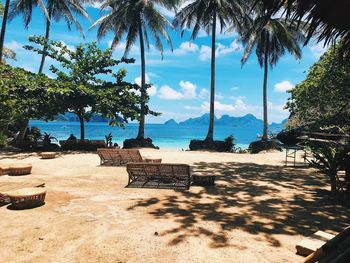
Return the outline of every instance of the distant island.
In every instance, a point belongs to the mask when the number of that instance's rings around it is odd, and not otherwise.
[[[214,122],[216,126],[237,127],[255,127],[259,129],[263,127],[263,120],[257,118],[251,114],[246,115],[241,117],[236,117],[227,115],[223,115],[220,119],[214,116]],[[196,118],[191,118],[184,121],[177,123],[173,118],[165,122],[164,125],[169,125],[176,126],[174,125],[187,126],[208,126],[209,122],[209,114],[205,114],[201,116]],[[268,128],[272,131],[278,131],[283,130],[288,119],[284,119],[281,123],[271,123]]]
[[[237,117],[226,115],[221,116],[221,118],[214,117],[214,121],[216,126],[227,127],[234,127],[232,128],[243,127],[256,128],[257,130],[262,129],[263,125],[263,120],[256,118],[253,114],[248,114],[241,117]],[[170,126],[186,126],[190,127],[197,126],[209,126],[209,115],[208,113],[196,118],[190,118],[184,121],[178,123],[174,119],[170,119],[163,123],[163,125]],[[60,114],[56,116],[55,121],[72,122],[78,122],[79,120],[77,116],[73,113],[68,112],[64,114]],[[270,131],[280,131],[284,129],[287,119],[286,119],[279,123],[272,123],[268,126]],[[109,119],[97,114],[93,114],[90,122],[103,122],[108,123]],[[120,118],[119,122],[123,122],[123,119]]]
[[[57,115],[54,119],[55,121],[70,122],[79,122],[79,120],[78,116],[74,113],[70,112],[65,112],[67,113]],[[106,118],[105,118],[98,114],[93,114],[91,118],[90,122],[103,122],[108,123],[110,119]],[[125,121],[121,118],[119,118],[119,122],[123,122]]]

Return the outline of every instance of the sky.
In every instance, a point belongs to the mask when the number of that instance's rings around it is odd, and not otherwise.
[[[146,121],[150,123],[162,123],[170,119],[180,121],[199,116],[209,112],[210,67],[211,37],[204,32],[200,32],[196,40],[190,43],[190,31],[186,31],[182,38],[180,31],[170,29],[169,32],[174,48],[173,52],[164,42],[165,51],[163,60],[157,49],[152,45],[146,55],[146,66],[147,82],[153,84],[149,90],[150,100],[149,105],[152,110],[162,113],[159,117],[147,116]],[[232,116],[243,116],[249,113],[254,115],[262,120],[262,94],[263,72],[258,63],[254,52],[250,57],[247,63],[242,67],[240,61],[243,51],[243,47],[235,33],[218,32],[216,43],[216,81],[215,114],[218,118],[226,114]],[[289,116],[288,111],[283,109],[289,96],[287,91],[306,78],[308,69],[313,65],[326,50],[321,43],[312,42],[303,48],[303,58],[299,61],[295,60],[291,55],[287,54],[281,58],[276,67],[270,70],[268,80],[268,105],[269,123],[282,121]],[[37,72],[40,64],[40,55],[22,48],[29,43],[28,37],[32,35],[45,35],[45,18],[40,9],[35,9],[29,27],[25,29],[22,17],[16,17],[8,24],[5,42],[5,46],[16,52],[18,61],[8,61],[11,65],[23,68],[33,72]],[[62,41],[70,48],[83,43],[98,41],[98,45],[102,49],[109,48],[114,35],[110,32],[104,39],[97,40],[97,29],[89,29],[92,23],[86,19],[77,18],[84,29],[85,39],[73,26],[71,32],[64,21],[58,22],[53,21],[51,28],[51,40]],[[129,57],[135,58],[136,62],[131,65],[121,64],[115,68],[115,73],[122,67],[128,71],[126,81],[140,83],[140,54],[138,44],[131,49]],[[98,3],[86,7],[93,21],[101,17]],[[119,59],[124,55],[125,42],[121,42],[116,48],[113,53],[114,58]],[[53,79],[55,75],[49,70],[49,66],[55,63],[52,59],[47,59],[43,72]],[[160,10],[171,21],[173,13],[161,8]]]

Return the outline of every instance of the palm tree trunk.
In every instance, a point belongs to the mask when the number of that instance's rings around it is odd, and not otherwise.
[[[79,119],[80,125],[80,140],[83,141],[85,140],[85,132],[84,119],[82,115],[78,114],[77,115]]]
[[[141,60],[141,109],[141,113],[139,127],[137,138],[138,139],[144,139],[145,119],[145,107],[146,89],[146,85],[145,81],[146,76],[145,65],[145,50],[144,43],[142,26],[141,22],[141,18],[139,15],[139,38],[140,42]]]
[[[216,48],[215,44],[216,40],[216,11],[214,7],[213,14],[212,37],[212,41],[211,66],[211,78],[210,107],[210,115],[208,132],[205,140],[208,141],[213,141],[214,133],[214,115],[215,91],[215,62]]]
[[[5,37],[7,23],[8,19],[8,15],[9,11],[10,0],[6,0],[5,7],[4,11],[2,24],[0,36],[0,63],[3,59],[3,53]]]
[[[264,66],[264,73],[263,92],[263,121],[264,123],[262,140],[268,140],[268,121],[267,102],[267,87],[268,69],[268,59],[269,55],[268,46],[266,43],[265,49]]]
[[[49,11],[49,19],[46,19],[46,28],[45,39],[48,43],[50,34],[51,21],[51,17],[52,13],[50,9]],[[43,52],[39,69],[38,74],[40,74],[42,73],[45,62],[46,56],[47,46],[45,45],[43,49]]]

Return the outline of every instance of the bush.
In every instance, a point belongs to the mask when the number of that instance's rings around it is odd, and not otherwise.
[[[141,139],[133,138],[131,139],[126,139],[123,143],[123,147],[124,149],[139,148],[151,148],[158,149],[160,148],[156,146],[152,143],[152,139],[151,138],[147,138]]]
[[[228,137],[223,141],[215,140],[217,141],[199,140],[191,140],[189,147],[191,151],[204,150],[214,151],[219,152],[232,152],[235,144],[234,143],[234,137],[231,135]]]
[[[281,146],[277,141],[271,140],[260,140],[250,143],[248,150],[250,150],[248,151],[254,154],[258,153],[262,151],[275,150],[282,151],[282,147]]]
[[[98,147],[99,148],[106,148],[106,144],[104,140],[64,140],[59,142],[61,146],[61,149],[65,151],[70,150],[77,151],[75,150],[88,151],[96,151]]]
[[[0,131],[0,147],[2,147],[6,146],[6,143],[7,137],[4,133]]]

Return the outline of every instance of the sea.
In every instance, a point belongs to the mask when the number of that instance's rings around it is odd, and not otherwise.
[[[145,129],[145,137],[148,137],[152,138],[154,145],[158,146],[162,149],[169,149],[188,150],[191,139],[204,139],[207,132],[207,127],[205,126],[196,127],[177,125],[151,124],[146,124]],[[125,128],[109,126],[107,123],[101,122],[90,122],[85,124],[85,139],[96,140],[104,140],[106,135],[112,132],[113,138],[113,143],[117,143],[118,145],[122,146],[125,139],[137,137],[138,127],[138,123],[130,123],[126,124]],[[243,149],[247,149],[250,142],[257,140],[257,135],[262,132],[255,127],[236,127],[216,126],[214,130],[214,139],[218,140],[222,140],[231,135],[233,135],[235,139],[235,146]],[[71,122],[51,121],[49,122],[33,120],[28,125],[38,127],[43,134],[45,132],[50,134],[58,140],[65,140],[73,133],[78,139],[80,136],[80,126],[79,122]]]

